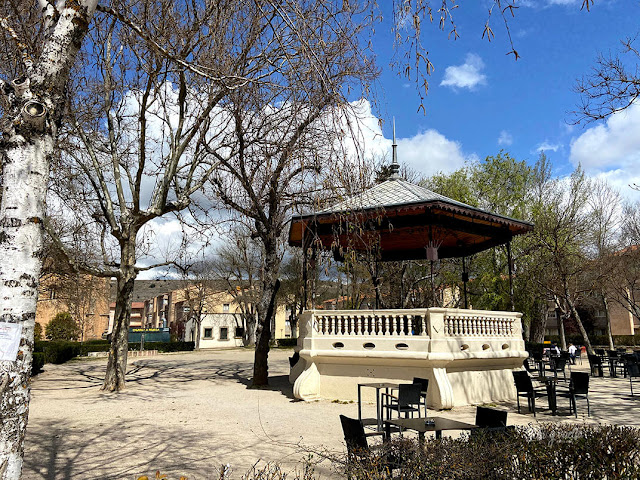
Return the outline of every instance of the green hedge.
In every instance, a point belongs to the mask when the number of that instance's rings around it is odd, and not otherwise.
[[[276,340],[277,342],[277,346],[280,347],[295,347],[297,344],[297,338],[281,338]]]
[[[339,459],[334,459],[334,464],[353,480],[383,479],[389,459],[398,459],[393,470],[393,478],[458,480],[513,479],[635,479],[640,478],[640,430],[632,427],[576,424],[571,425],[541,424],[515,427],[511,430],[462,437],[455,439],[448,438],[440,439],[429,438],[422,449],[415,440],[401,439],[392,441],[370,455]]]
[[[43,367],[45,363],[45,354],[42,352],[34,352],[32,359],[31,376],[34,376],[41,372]]]
[[[80,355],[80,343],[67,341],[35,341],[34,352],[39,353],[44,353],[45,359],[45,363],[62,364],[74,357]]]
[[[61,341],[35,341],[34,353],[42,353],[46,363],[62,364],[76,356],[85,356],[90,352],[107,352],[110,348],[110,343],[106,341],[98,341],[90,343],[85,343]],[[194,342],[145,342],[144,346],[145,350],[156,350],[162,353],[184,351],[193,351],[195,346]],[[129,350],[140,350],[140,343],[129,343]]]

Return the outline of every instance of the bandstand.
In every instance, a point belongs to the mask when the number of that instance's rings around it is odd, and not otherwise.
[[[463,308],[375,309],[365,310],[305,310],[300,317],[297,349],[300,359],[291,369],[290,376],[295,397],[304,400],[325,399],[356,400],[356,384],[370,381],[411,381],[413,377],[430,378],[427,402],[432,408],[443,409],[464,405],[514,400],[515,393],[511,371],[520,367],[527,356],[522,335],[521,314],[511,311],[486,311]],[[464,257],[503,244],[507,246],[509,277],[511,282],[510,240],[515,236],[532,230],[532,224],[479,209],[451,199],[401,179],[398,173],[394,142],[394,156],[391,178],[359,194],[345,199],[328,209],[292,218],[289,236],[289,245],[303,247],[306,265],[310,253],[319,248],[332,251],[338,261],[349,249],[374,251],[380,261]],[[465,308],[467,274],[463,271],[465,286]]]

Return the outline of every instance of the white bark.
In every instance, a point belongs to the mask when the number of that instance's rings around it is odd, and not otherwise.
[[[25,434],[28,418],[30,373],[32,356],[38,281],[41,269],[42,226],[49,169],[49,159],[54,150],[57,132],[56,125],[64,99],[64,92],[69,74],[97,4],[97,0],[80,0],[62,8],[62,2],[58,2],[60,15],[56,18],[48,5],[43,12],[43,24],[50,33],[38,61],[34,62],[27,51],[21,51],[25,77],[11,81],[11,91],[4,90],[9,104],[6,111],[14,115],[14,121],[0,140],[0,153],[3,165],[2,190],[0,209],[0,320],[23,325],[17,359],[0,361],[0,480],[17,480],[21,478]]]
[[[19,479],[21,475],[24,437],[28,418],[30,368],[33,346],[33,334],[37,297],[37,286],[42,260],[39,253],[42,243],[41,223],[43,218],[45,193],[48,176],[48,157],[53,149],[53,140],[50,136],[44,135],[27,142],[21,136],[14,136],[15,140],[5,153],[2,192],[2,201],[0,208],[0,317],[3,321],[22,324],[23,328],[17,361],[0,361],[0,419],[0,479]]]

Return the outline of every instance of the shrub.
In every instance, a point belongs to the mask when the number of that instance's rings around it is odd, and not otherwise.
[[[37,341],[41,341],[43,332],[42,330],[42,326],[41,324],[36,322],[34,328],[34,340]]]
[[[384,446],[380,453],[373,453],[364,459],[334,460],[354,480],[383,478],[385,459],[396,459],[394,472],[395,478],[416,479],[564,479],[568,478],[591,479],[611,478],[622,479],[636,479],[640,474],[640,431],[634,428],[605,425],[584,425],[541,424],[515,428],[502,433],[467,435],[457,439],[428,439],[422,449],[414,440],[395,440]]]
[[[44,354],[45,363],[61,364],[80,354],[80,344],[76,342],[60,341],[43,341],[39,342],[35,342],[34,348],[34,352],[40,353]]]
[[[105,341],[100,341],[100,343],[96,342],[89,343],[89,342],[79,345],[79,355],[83,356],[87,356],[89,352],[104,352],[109,351],[110,347],[110,343]]]
[[[65,340],[67,341],[76,340],[79,336],[81,332],[79,327],[68,312],[60,312],[54,316],[52,320],[48,323],[45,329],[46,335],[50,340]]]
[[[282,339],[277,339],[277,346],[280,347],[295,347],[297,344],[297,338],[280,338]]]
[[[31,376],[34,376],[41,372],[43,367],[45,363],[45,354],[42,352],[34,352],[33,354],[32,361]]]

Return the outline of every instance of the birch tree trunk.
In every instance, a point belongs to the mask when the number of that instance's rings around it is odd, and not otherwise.
[[[0,317],[2,321],[21,326],[20,346],[16,361],[0,361],[0,453],[0,479],[17,479],[21,476],[24,437],[28,420],[30,371],[32,356],[38,281],[42,264],[42,260],[39,254],[42,244],[41,222],[44,215],[44,203],[49,164],[48,158],[53,151],[53,136],[44,134],[28,140],[16,135],[4,155],[2,201],[0,209]]]
[[[15,480],[21,477],[25,435],[29,409],[29,388],[38,282],[41,270],[42,227],[49,170],[49,160],[54,152],[68,78],[96,7],[97,0],[80,0],[73,2],[58,2],[58,12],[54,16],[53,3],[39,2],[42,9],[42,25],[46,32],[46,42],[42,48],[40,58],[35,62],[15,32],[11,32],[15,39],[23,62],[24,75],[10,82],[0,81],[0,91],[7,103],[7,113],[15,119],[1,136],[0,147],[3,167],[2,182],[2,202],[0,206],[0,320],[16,326],[20,333],[19,348],[15,360],[11,358],[0,361],[0,479]]]

